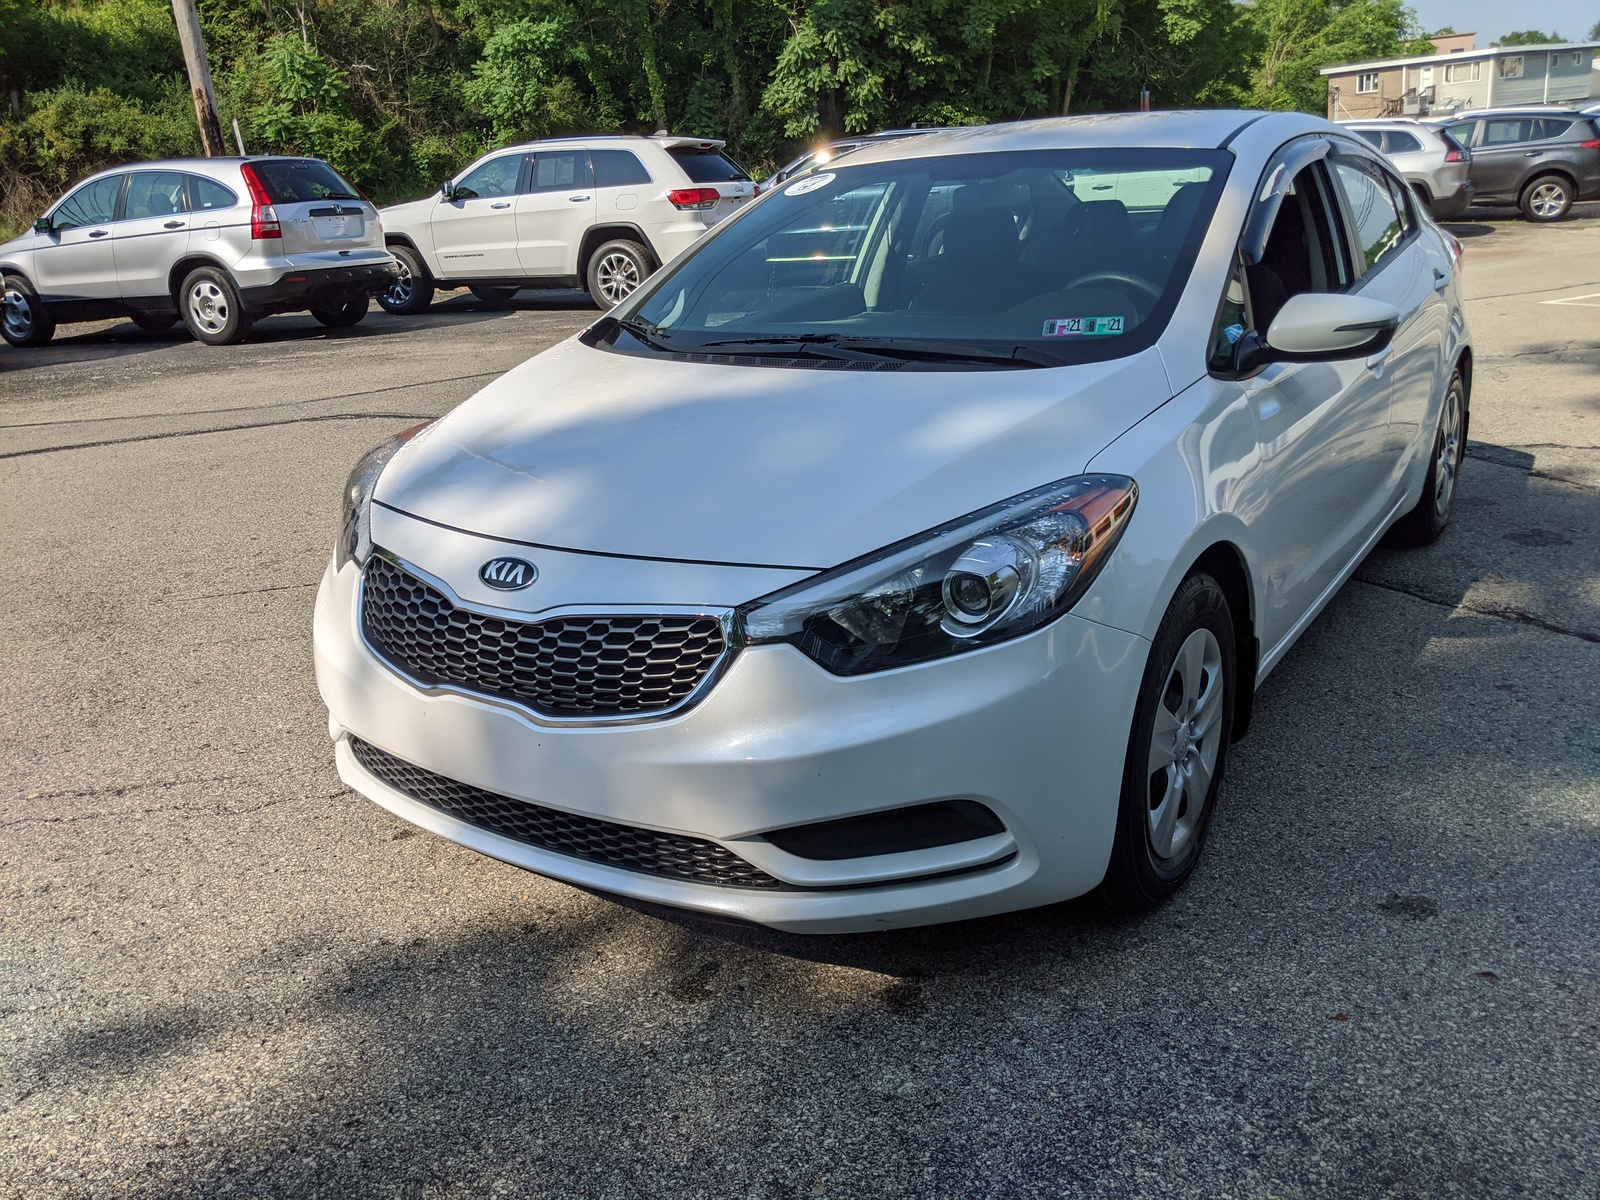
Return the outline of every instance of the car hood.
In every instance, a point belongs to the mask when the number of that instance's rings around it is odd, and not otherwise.
[[[423,519],[497,539],[600,553],[732,564],[818,568],[833,566],[1037,486],[1081,472],[1094,454],[1171,397],[1168,381],[1154,348],[1117,361],[1054,369],[857,371],[698,364],[598,350],[572,339],[524,363],[478,393],[405,446],[383,473],[374,494],[379,503]]]
[[[380,219],[386,218],[399,220],[426,215],[436,204],[439,196],[435,195],[385,206],[378,210]]]

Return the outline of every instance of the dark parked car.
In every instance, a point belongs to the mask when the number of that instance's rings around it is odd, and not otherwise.
[[[1516,204],[1529,221],[1546,222],[1564,218],[1574,201],[1600,198],[1600,127],[1595,119],[1571,108],[1487,110],[1462,114],[1439,123],[1471,151],[1470,177],[1476,203]]]

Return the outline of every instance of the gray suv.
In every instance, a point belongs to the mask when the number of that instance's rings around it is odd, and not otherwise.
[[[1548,222],[1564,218],[1574,201],[1600,198],[1600,132],[1596,119],[1569,108],[1468,111],[1439,124],[1471,151],[1470,174],[1474,189],[1474,202],[1516,204],[1529,221]]]
[[[1455,219],[1467,209],[1473,198],[1473,186],[1470,179],[1471,153],[1447,131],[1404,118],[1342,122],[1348,128],[1382,152],[1402,175],[1436,220],[1443,221]]]
[[[215,345],[242,341],[260,316],[305,309],[330,328],[352,326],[364,318],[371,297],[390,284],[396,272],[374,207],[325,162],[313,158],[265,157],[177,159],[120,167],[87,178],[38,220],[30,233],[0,246],[4,291],[0,333],[13,346],[39,346],[50,340],[58,323],[130,317],[145,330],[162,331],[181,318],[197,340]]]

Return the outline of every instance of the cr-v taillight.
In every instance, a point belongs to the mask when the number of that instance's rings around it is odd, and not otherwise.
[[[241,172],[252,200],[251,235],[253,239],[281,239],[282,235],[279,219],[262,182],[250,164],[241,164]]]
[[[705,210],[714,208],[720,199],[720,193],[714,188],[693,188],[668,191],[667,199],[679,210]]]

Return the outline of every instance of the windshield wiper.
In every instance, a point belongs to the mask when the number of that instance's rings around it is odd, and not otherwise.
[[[1020,346],[1007,351],[993,350],[962,343],[922,340],[907,342],[836,334],[808,333],[786,338],[755,338],[718,340],[699,344],[696,349],[703,350],[709,347],[759,347],[769,350],[811,353],[839,350],[870,356],[929,362],[978,362],[1001,366],[1024,367],[1052,367],[1062,365],[1055,357]]]
[[[663,351],[676,353],[681,349],[662,336],[658,328],[634,318],[613,319],[615,324],[652,348]]]

